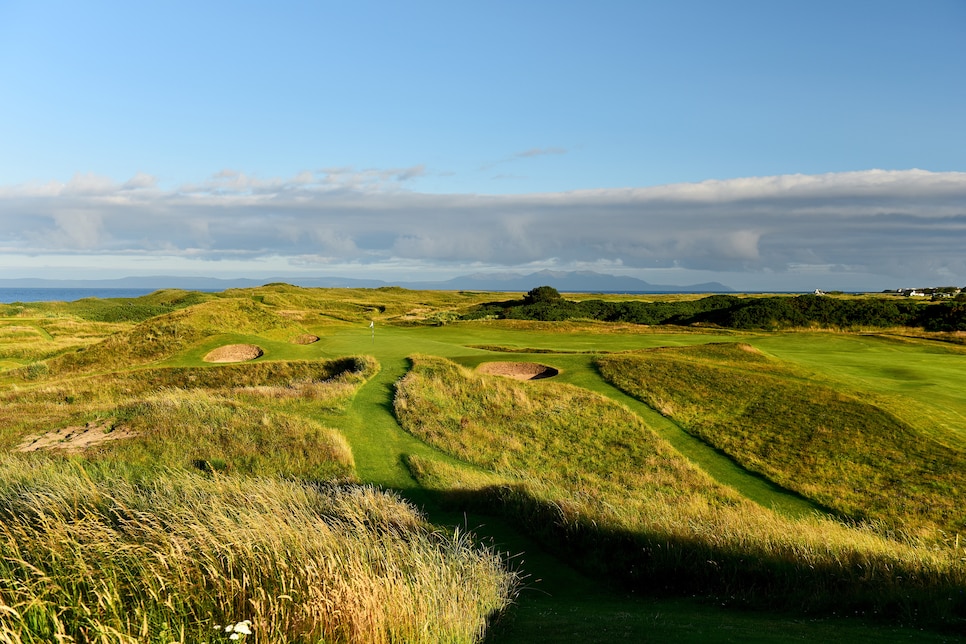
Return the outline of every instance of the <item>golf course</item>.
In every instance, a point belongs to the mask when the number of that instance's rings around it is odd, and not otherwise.
[[[215,293],[163,289],[141,298],[0,304],[0,642],[614,642],[959,641],[966,632],[966,335],[917,327],[827,324],[729,327],[700,307],[701,295],[564,296],[609,312],[624,300],[658,304],[679,318],[652,324],[596,319],[575,303],[569,319],[520,319],[507,304],[519,294],[378,289],[318,289],[274,284]],[[700,316],[682,323],[681,306]]]

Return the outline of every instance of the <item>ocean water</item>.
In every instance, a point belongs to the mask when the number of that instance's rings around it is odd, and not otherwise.
[[[85,298],[136,298],[153,292],[158,289],[148,288],[13,288],[0,288],[0,303],[31,302],[73,301]]]

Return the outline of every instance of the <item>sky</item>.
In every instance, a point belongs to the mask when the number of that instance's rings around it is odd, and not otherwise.
[[[96,279],[144,275],[268,278],[334,276],[396,280],[440,280],[471,273],[591,270],[678,286],[715,280],[741,291],[862,290],[966,284],[966,0],[732,1],[449,1],[181,2],[0,0],[0,278]]]

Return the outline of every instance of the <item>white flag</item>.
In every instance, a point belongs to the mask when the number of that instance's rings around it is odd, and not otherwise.
[[[374,328],[374,321],[370,321],[370,325],[369,326],[370,328]]]

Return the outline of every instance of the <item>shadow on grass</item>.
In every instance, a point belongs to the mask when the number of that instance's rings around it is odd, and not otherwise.
[[[784,556],[724,548],[699,539],[664,533],[633,532],[604,527],[582,517],[569,514],[558,504],[533,497],[522,485],[503,485],[473,490],[424,491],[425,500],[447,512],[498,516],[585,575],[642,597],[698,599],[719,607],[788,613],[815,618],[848,617],[944,632],[960,632],[966,623],[966,588],[937,574],[931,578],[909,579],[860,555],[840,557],[838,563],[810,563],[794,555]]]

